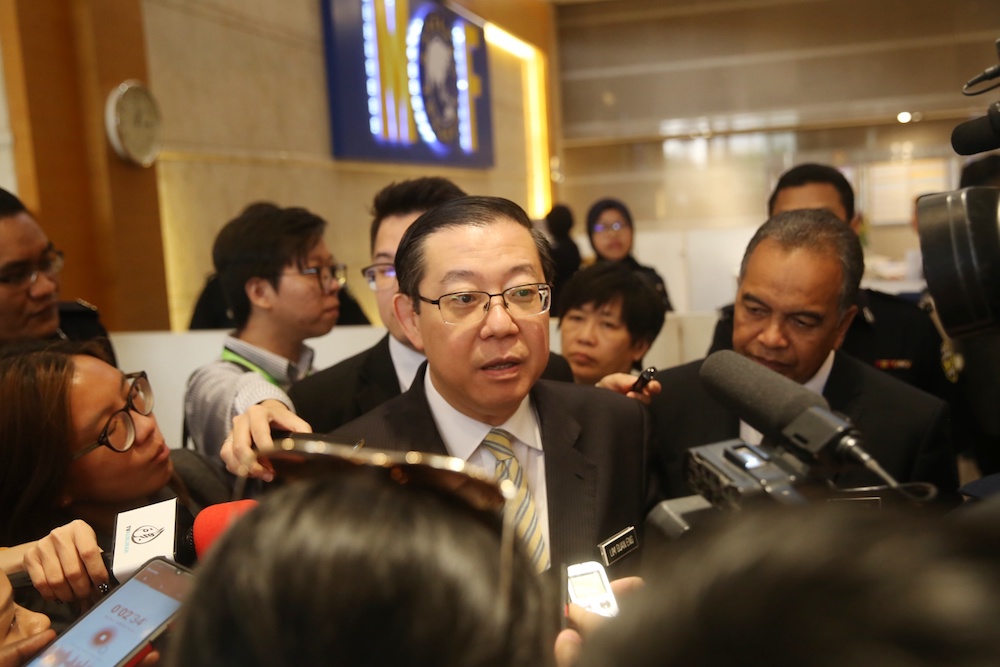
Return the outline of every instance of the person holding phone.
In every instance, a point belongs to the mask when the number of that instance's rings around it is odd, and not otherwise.
[[[0,520],[0,544],[19,544],[32,541],[75,519],[82,519],[93,528],[98,546],[110,552],[115,519],[119,512],[176,496],[193,513],[205,505],[229,499],[225,482],[193,452],[168,450],[153,414],[153,389],[144,372],[125,374],[106,362],[97,346],[34,342],[6,349],[0,359],[0,506],[8,510]],[[75,599],[90,597],[98,585],[108,581],[103,566],[82,567],[88,575],[71,577],[72,581],[50,590],[46,598],[65,600],[70,590]],[[175,469],[175,459],[183,464]]]

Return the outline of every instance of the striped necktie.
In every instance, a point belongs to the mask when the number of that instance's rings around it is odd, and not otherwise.
[[[542,572],[550,566],[550,558],[549,553],[538,518],[534,501],[523,472],[511,446],[511,434],[501,429],[492,429],[482,443],[495,457],[497,461],[495,476],[497,483],[510,479],[516,489],[516,495],[507,505],[505,512],[509,516],[513,512],[512,520],[516,528],[516,532],[523,544],[537,572]]]

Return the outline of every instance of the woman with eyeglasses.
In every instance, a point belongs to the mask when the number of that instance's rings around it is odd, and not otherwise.
[[[652,267],[642,265],[632,256],[633,234],[632,217],[626,205],[617,199],[605,198],[594,203],[589,210],[587,216],[587,232],[598,261],[604,261],[621,263],[636,272],[653,287],[661,297],[666,311],[673,310],[664,280]]]
[[[203,505],[227,500],[226,485],[208,465],[193,458],[193,451],[180,452],[186,472],[182,480],[153,415],[153,392],[145,373],[124,374],[104,360],[102,350],[93,344],[33,342],[0,350],[0,509],[0,545],[18,545],[49,536],[47,554],[36,549],[31,556],[40,564],[30,576],[45,599],[67,601],[89,597],[99,585],[107,583],[109,577],[100,559],[85,558],[95,542],[106,552],[111,552],[114,522],[119,512],[176,496],[194,513]],[[66,523],[78,527],[61,542],[52,540],[50,533]],[[93,537],[78,528],[83,522],[92,529]]]

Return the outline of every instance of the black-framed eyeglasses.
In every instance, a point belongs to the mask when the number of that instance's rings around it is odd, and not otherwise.
[[[71,462],[102,446],[106,446],[117,452],[127,452],[134,444],[136,431],[131,412],[146,416],[150,415],[153,411],[154,399],[153,392],[145,371],[142,371],[125,375],[125,379],[129,386],[128,394],[125,407],[112,414],[101,433],[97,441],[79,450],[72,455]]]
[[[374,291],[378,291],[388,289],[394,289],[396,286],[396,270],[394,264],[390,262],[377,262],[360,270],[370,288]]]
[[[532,283],[512,287],[495,294],[482,291],[471,291],[450,293],[433,300],[418,295],[420,300],[426,303],[437,306],[445,323],[456,325],[475,323],[485,319],[494,297],[501,297],[504,305],[512,317],[534,316],[549,310],[551,303],[551,287],[544,283]]]
[[[16,287],[34,286],[40,274],[44,274],[51,278],[59,274],[64,265],[63,252],[49,248],[39,260],[33,261],[13,262],[0,268],[0,284]]]
[[[600,234],[610,232],[617,232],[624,229],[631,229],[631,225],[622,221],[617,221],[609,224],[603,224],[599,223],[594,225],[593,230],[593,234]]]
[[[347,266],[342,263],[334,263],[329,265],[317,267],[309,267],[303,268],[289,275],[314,275],[316,276],[321,289],[324,293],[332,291],[335,283],[338,289],[344,286],[347,280]]]

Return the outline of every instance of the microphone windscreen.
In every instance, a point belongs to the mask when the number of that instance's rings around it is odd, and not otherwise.
[[[700,373],[702,383],[708,393],[727,409],[733,412],[745,422],[766,436],[775,439],[780,439],[782,430],[804,412],[813,407],[820,407],[829,411],[829,405],[822,396],[783,376],[733,351],[723,350],[710,355],[703,363]]]
[[[235,520],[256,506],[258,501],[250,499],[217,504],[206,507],[197,515],[194,521],[193,532],[194,547],[199,560],[203,559],[212,546]]]
[[[988,115],[961,123],[954,128],[951,138],[952,147],[959,155],[972,155],[1000,148],[1000,102],[993,104],[989,109]]]

